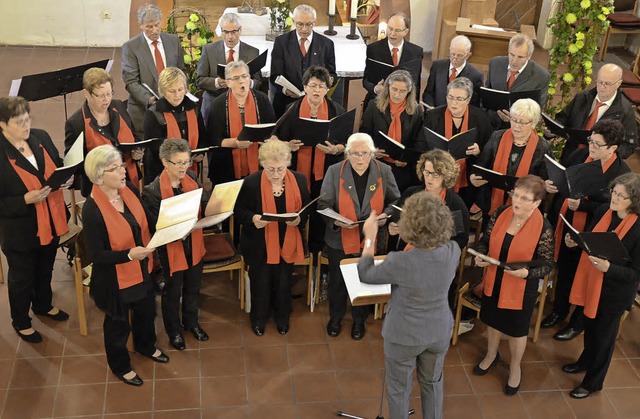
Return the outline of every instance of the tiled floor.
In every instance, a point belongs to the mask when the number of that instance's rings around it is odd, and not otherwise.
[[[312,314],[301,299],[295,299],[290,334],[281,337],[271,323],[264,337],[258,338],[250,331],[247,314],[239,310],[236,285],[225,275],[208,275],[204,281],[201,304],[201,323],[211,336],[211,341],[199,343],[186,334],[188,350],[182,352],[168,351],[172,362],[163,366],[133,354],[133,366],[146,382],[141,388],[133,388],[120,382],[107,370],[101,332],[102,316],[88,297],[89,337],[79,335],[71,271],[61,253],[55,267],[54,293],[55,304],[73,314],[69,322],[58,324],[47,319],[34,321],[34,327],[44,335],[44,342],[33,346],[22,342],[11,328],[5,282],[0,288],[0,419],[12,419],[77,417],[92,418],[280,418],[331,418],[339,409],[372,419],[377,415],[383,376],[381,322],[370,318],[366,337],[358,343],[349,338],[350,320],[345,321],[343,334],[337,338],[326,337],[327,304],[322,302]],[[640,418],[637,400],[640,389],[640,313],[636,306],[623,326],[605,385],[605,390],[585,400],[577,401],[568,397],[568,391],[577,385],[580,377],[561,373],[560,365],[576,359],[581,349],[582,337],[566,343],[554,342],[549,331],[543,331],[537,344],[529,343],[524,357],[522,389],[517,396],[508,398],[502,394],[509,367],[503,362],[484,377],[474,376],[471,371],[482,356],[486,343],[483,325],[478,325],[449,350],[445,364],[445,417],[453,419],[550,418]],[[0,74],[0,96],[8,93],[10,80],[21,76],[113,57],[116,98],[127,97],[120,79],[120,49],[48,48],[4,47],[0,49],[3,70]],[[61,100],[57,98],[32,104],[34,126],[47,129],[61,149],[63,140],[64,113]],[[69,96],[69,112],[77,110],[82,97],[75,93]],[[161,348],[170,348],[158,320],[158,343]],[[412,407],[419,409],[419,392],[414,387]],[[508,345],[503,341],[500,348],[503,358],[509,359]],[[298,281],[295,292],[305,293],[306,282]]]

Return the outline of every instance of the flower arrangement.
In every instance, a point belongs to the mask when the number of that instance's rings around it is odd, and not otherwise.
[[[186,8],[182,9],[174,9],[169,16],[167,24],[167,32],[176,34],[180,37],[181,45],[185,52],[184,58],[185,68],[185,73],[187,77],[189,86],[189,91],[193,93],[197,92],[196,79],[197,76],[196,69],[201,56],[202,47],[209,42],[213,38],[214,34],[210,29],[205,14],[195,9]],[[176,20],[181,21],[187,19],[181,31],[178,33]]]
[[[293,21],[291,17],[291,6],[289,0],[271,0],[270,7],[270,27],[273,32],[282,32],[289,31],[293,25]]]

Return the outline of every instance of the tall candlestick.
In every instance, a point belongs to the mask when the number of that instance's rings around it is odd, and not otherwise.
[[[329,0],[329,5],[328,14],[331,15],[335,15],[336,9],[335,4],[336,4],[335,0]]]
[[[351,5],[350,18],[353,19],[357,19],[357,12],[358,4],[358,0],[351,0]]]

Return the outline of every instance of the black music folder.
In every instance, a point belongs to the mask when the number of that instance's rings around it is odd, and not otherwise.
[[[83,162],[82,161],[74,165],[69,166],[65,166],[57,168],[45,182],[44,186],[49,186],[53,191],[57,190],[72,176],[73,176],[78,168]]]
[[[276,124],[274,123],[266,123],[262,124],[246,124],[238,135],[237,139],[241,141],[261,142],[266,140],[270,138]]]
[[[267,54],[268,50],[266,50],[249,62],[245,64],[247,64],[249,68],[249,74],[252,76],[257,73],[261,72],[261,70],[266,64],[267,58]],[[226,79],[225,74],[226,65],[218,64],[217,67],[217,76],[222,79]]]
[[[420,71],[422,66],[422,58],[417,59],[394,66],[391,64],[368,58],[366,60],[366,69],[367,79],[371,82],[377,84],[379,81],[384,80],[393,72],[397,70],[406,70],[413,74]]]
[[[488,181],[488,185],[495,188],[507,191],[512,191],[518,178],[514,176],[502,174],[493,170],[480,166],[474,164],[473,166],[475,174],[481,176],[483,180]]]
[[[544,113],[541,113],[542,117],[546,127],[551,132],[557,136],[563,137],[572,142],[580,144],[587,145],[589,137],[591,134],[591,130],[580,129],[572,128],[568,128],[561,124]]]
[[[520,99],[527,98],[532,99],[538,103],[540,103],[541,95],[539,90],[522,91],[518,92],[512,92],[480,87],[480,95],[482,102],[482,106],[487,109],[496,111],[501,110],[509,110],[513,103]]]
[[[457,160],[462,159],[467,157],[466,151],[468,147],[472,146],[476,142],[477,134],[476,128],[473,128],[467,131],[454,135],[450,140],[445,137],[426,127],[424,128],[428,149],[441,149],[448,152]]]
[[[589,255],[604,259],[616,264],[625,265],[629,263],[631,259],[625,247],[615,232],[578,232],[566,219],[561,213],[560,215],[563,221],[568,228],[568,232],[574,242]]]
[[[374,144],[380,149],[384,150],[387,155],[394,160],[403,161],[408,163],[417,161],[421,153],[420,151],[408,148],[404,145],[388,136],[381,131],[378,131],[377,135],[374,136]]]
[[[324,144],[327,140],[335,144],[346,144],[347,139],[353,132],[353,128],[355,120],[355,109],[335,117],[330,120],[323,120],[307,118],[298,118],[293,122],[292,131],[292,137],[303,142],[305,146],[314,146],[318,144]]]

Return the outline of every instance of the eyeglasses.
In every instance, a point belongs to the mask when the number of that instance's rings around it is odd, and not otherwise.
[[[296,27],[300,29],[305,28],[311,28],[314,26],[315,22],[316,21],[312,21],[310,22],[305,23],[303,22],[295,22]]]
[[[245,74],[238,75],[233,77],[231,77],[227,80],[230,80],[236,82],[242,80],[246,80],[250,78],[250,75],[245,73]]]
[[[589,136],[588,140],[588,144],[593,146],[595,149],[599,149],[603,147],[608,147],[607,144],[601,144],[590,138]]]
[[[167,160],[168,162],[177,167],[187,167],[191,165],[191,161],[184,161],[174,162],[170,160]]]
[[[285,166],[281,166],[283,167],[274,168],[276,167],[265,167],[264,170],[268,173],[272,175],[276,173],[277,172],[278,174],[282,174],[286,171],[287,167]]]
[[[115,172],[119,170],[125,170],[126,168],[126,164],[124,163],[121,164],[116,166],[109,169],[104,169],[103,173],[104,172],[107,173],[111,173]]]
[[[422,172],[426,178],[430,176],[434,179],[439,179],[443,176],[442,175],[436,172],[433,172],[426,169],[423,169]]]
[[[113,97],[114,92],[112,91],[110,92],[98,95],[92,92],[91,91],[91,95],[101,100],[105,99],[109,99]]]
[[[536,201],[536,199],[530,198],[517,194],[513,191],[511,191],[507,194],[511,197],[512,201],[513,199],[517,199],[523,202],[530,203]]]
[[[355,152],[349,151],[349,156],[356,158],[361,158],[363,159],[371,156],[372,154],[370,151],[366,152]]]
[[[611,82],[609,82],[598,80],[596,82],[597,85],[603,87],[610,87],[618,83],[621,79],[618,79],[618,80]]]
[[[387,26],[387,28],[388,32],[393,33],[399,34],[406,31],[407,29],[408,28],[398,29]]]
[[[25,117],[27,118],[20,119],[10,118],[9,122],[13,122],[14,124],[15,125],[19,127],[25,127],[29,125],[32,121],[31,117],[29,116]]]
[[[609,192],[612,197],[615,196],[619,197],[621,199],[625,200],[630,199],[630,197],[623,194],[614,190],[612,187]]]
[[[224,36],[233,35],[235,36],[236,35],[240,32],[241,28],[238,28],[238,29],[227,31],[229,30],[223,30],[221,31]]]
[[[513,124],[524,126],[531,124],[532,122],[531,120],[527,121],[523,121],[514,119],[513,118],[509,121]]]
[[[456,102],[465,102],[470,98],[468,97],[463,98],[461,97],[456,97],[449,95],[447,95],[446,98],[447,101]]]
[[[324,85],[321,85],[313,83],[309,83],[308,85],[307,83],[307,87],[313,90],[328,90],[328,87]]]

